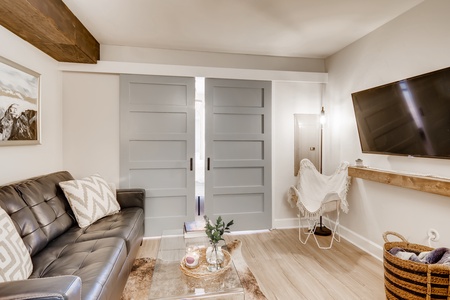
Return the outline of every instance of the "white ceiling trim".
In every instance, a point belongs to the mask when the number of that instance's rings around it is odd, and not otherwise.
[[[101,73],[106,74],[128,74],[151,75],[174,76],[204,77],[213,78],[226,78],[256,80],[285,81],[292,81],[310,83],[327,83],[328,79],[328,74],[324,72],[303,72],[247,69],[229,68],[207,67],[172,65],[153,64],[107,61],[99,61],[96,65],[83,64],[59,63],[59,70],[66,72]]]

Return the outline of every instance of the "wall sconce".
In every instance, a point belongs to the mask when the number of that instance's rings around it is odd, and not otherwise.
[[[326,121],[325,113],[324,108],[323,106],[322,106],[320,114],[320,124],[324,125]]]
[[[325,111],[323,106],[322,106],[319,119],[321,129],[320,132],[320,145],[321,143],[320,151],[320,155],[319,160],[320,158],[319,168],[319,172],[322,173],[323,171],[323,135],[324,125],[326,121]]]

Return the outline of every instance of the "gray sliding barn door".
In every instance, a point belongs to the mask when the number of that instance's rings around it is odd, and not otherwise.
[[[221,215],[225,221],[235,220],[232,230],[270,229],[272,224],[271,181],[271,82],[221,79],[205,79],[205,107],[206,111],[205,142],[206,163],[205,180],[205,214],[214,219]]]
[[[135,187],[146,188],[145,213],[145,236],[151,236],[160,235],[163,229],[181,229],[185,220],[194,220],[195,206],[195,184],[194,165],[195,137],[194,128],[195,124],[194,107],[195,83],[194,78],[133,75],[121,75],[120,82],[120,188]]]

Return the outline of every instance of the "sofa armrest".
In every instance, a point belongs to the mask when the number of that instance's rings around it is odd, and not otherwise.
[[[59,300],[81,300],[81,288],[82,284],[81,279],[77,276],[67,275],[65,276],[49,277],[15,281],[0,283],[0,299],[4,300],[8,299],[22,299]]]
[[[116,193],[117,199],[121,208],[134,207],[139,207],[144,208],[145,198],[145,189],[133,188],[129,189],[117,189]]]

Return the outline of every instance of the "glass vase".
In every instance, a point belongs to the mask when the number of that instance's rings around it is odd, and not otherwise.
[[[216,272],[222,268],[222,264],[224,260],[224,255],[220,246],[216,243],[212,243],[211,246],[208,247],[206,251],[206,259],[208,263],[208,268],[207,266],[208,271],[212,272]]]

